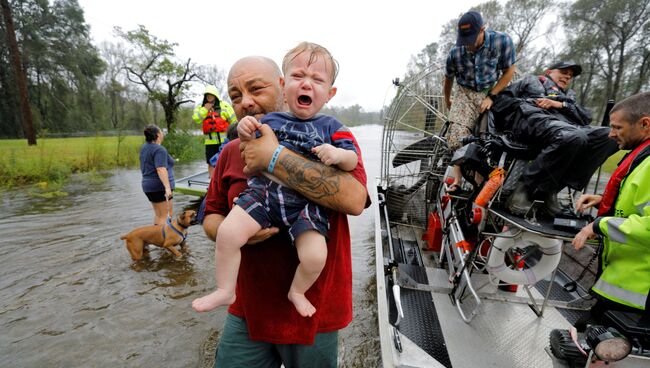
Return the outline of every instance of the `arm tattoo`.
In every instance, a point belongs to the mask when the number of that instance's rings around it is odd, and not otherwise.
[[[292,188],[298,191],[309,198],[316,199],[320,199],[336,195],[340,191],[341,171],[323,164],[306,159],[290,155],[286,155],[278,163],[284,168],[287,174],[286,183]]]

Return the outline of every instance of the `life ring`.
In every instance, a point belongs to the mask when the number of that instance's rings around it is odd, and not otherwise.
[[[559,264],[562,252],[563,241],[549,238],[527,232],[514,236],[516,232],[508,231],[501,234],[505,237],[498,237],[494,240],[487,265],[488,272],[503,281],[511,284],[524,285],[531,285],[543,279],[553,271]],[[515,246],[522,248],[533,245],[540,246],[543,255],[537,264],[529,268],[520,270],[510,268],[505,263],[506,252],[511,248]]]

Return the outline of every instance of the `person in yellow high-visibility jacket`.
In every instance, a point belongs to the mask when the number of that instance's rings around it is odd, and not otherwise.
[[[587,239],[594,239],[598,234],[604,238],[604,248],[601,255],[601,271],[591,290],[596,294],[597,302],[591,309],[591,315],[597,323],[606,310],[619,310],[641,314],[650,315],[650,190],[650,178],[650,91],[630,96],[613,107],[610,114],[611,130],[609,136],[617,141],[621,150],[630,150],[613,173],[602,195],[582,195],[576,203],[577,211],[598,206],[598,213],[596,219],[581,230],[575,237],[572,243],[576,249],[583,248]]]
[[[204,142],[205,144],[206,160],[210,177],[212,177],[212,173],[214,169],[210,164],[210,160],[218,151],[220,146],[226,138],[228,125],[237,123],[237,118],[231,105],[219,98],[219,94],[215,86],[211,85],[206,85],[204,93],[204,97],[202,103],[194,109],[194,112],[192,117],[195,122],[202,125],[202,129],[205,136]]]

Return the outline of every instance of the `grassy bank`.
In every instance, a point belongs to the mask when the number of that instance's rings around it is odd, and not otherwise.
[[[111,169],[118,167],[137,167],[139,163],[139,150],[144,141],[144,136],[120,136],[116,137],[39,138],[36,146],[28,146],[26,140],[0,140],[0,189],[7,189],[18,186],[35,183],[62,183],[70,174],[78,172],[88,172]],[[168,136],[164,144],[173,157],[182,161],[187,161],[200,158],[203,153],[203,148],[200,137],[181,134],[175,136]]]
[[[620,151],[615,154],[609,157],[607,161],[603,164],[602,169],[603,172],[611,174],[616,169],[617,165],[620,161],[622,158],[628,151]]]

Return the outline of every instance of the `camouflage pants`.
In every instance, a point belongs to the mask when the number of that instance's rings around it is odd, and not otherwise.
[[[452,103],[449,114],[449,120],[451,124],[446,136],[449,149],[454,151],[461,147],[460,139],[466,136],[473,135],[474,128],[477,120],[480,114],[480,106],[482,101],[486,96],[486,92],[482,91],[478,92],[456,84],[452,93]]]

